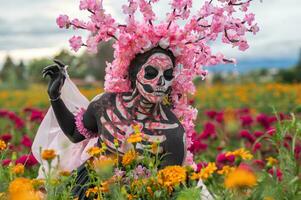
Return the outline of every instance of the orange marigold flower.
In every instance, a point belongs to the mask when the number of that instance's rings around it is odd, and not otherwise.
[[[126,166],[130,164],[137,158],[138,154],[139,153],[135,152],[135,150],[131,149],[133,150],[128,151],[122,158],[122,165],[125,166]]]
[[[10,200],[18,200],[22,199],[23,200],[42,200],[42,199],[39,193],[35,191],[33,186],[31,180],[26,178],[17,178],[11,182],[8,189],[9,197]]]
[[[257,182],[257,179],[255,175],[252,171],[242,168],[236,168],[236,169],[229,173],[226,177],[224,183],[226,188],[231,189],[250,188],[255,186]]]
[[[92,194],[94,195],[99,193],[100,191],[98,187],[93,187],[95,188],[89,188],[88,191],[87,189],[85,193],[86,197],[90,197],[91,193]]]
[[[11,170],[13,172],[11,173],[18,174],[23,174],[24,173],[24,169],[25,169],[24,165],[20,163],[16,164],[18,165],[13,166]]]
[[[95,146],[90,148],[87,150],[87,153],[91,156],[99,156],[102,152],[103,154],[103,150],[100,148]]]
[[[135,134],[131,134],[127,139],[127,142],[130,143],[135,143],[143,141],[142,140],[142,133],[133,133]]]
[[[57,156],[55,150],[51,149],[46,149],[44,150],[43,150],[41,155],[42,157],[42,159],[47,160],[52,160],[53,159]]]
[[[0,151],[5,150],[7,148],[7,144],[2,140],[0,140]]]
[[[186,168],[180,166],[174,165],[176,166],[168,166],[158,172],[157,178],[159,184],[167,188],[169,192],[171,192],[174,186],[181,184],[179,183],[184,183],[186,180],[187,175],[186,174],[187,171]]]

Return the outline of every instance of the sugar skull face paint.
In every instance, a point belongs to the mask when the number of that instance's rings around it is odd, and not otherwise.
[[[138,90],[141,95],[151,103],[157,103],[161,102],[164,96],[170,91],[173,79],[173,65],[172,61],[170,57],[162,53],[156,53],[149,57],[149,58],[145,64],[141,68],[137,75],[136,84]]]

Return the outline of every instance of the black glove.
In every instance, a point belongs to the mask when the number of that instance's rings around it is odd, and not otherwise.
[[[58,99],[61,93],[62,92],[60,92],[66,78],[65,64],[58,60],[54,60],[55,64],[45,67],[42,72],[44,79],[48,74],[51,78],[48,86],[48,91],[47,91],[50,98],[52,100]]]

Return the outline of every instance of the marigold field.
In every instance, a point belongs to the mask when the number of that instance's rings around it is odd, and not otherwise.
[[[259,84],[199,86],[195,95],[190,97],[190,103],[198,109],[198,118],[196,124],[196,131],[193,137],[193,144],[190,150],[194,153],[197,166],[196,172],[192,168],[181,166],[171,166],[158,170],[159,158],[149,156],[147,150],[143,156],[137,154],[134,149],[122,158],[122,162],[118,164],[115,158],[103,155],[103,151],[106,147],[90,149],[88,153],[94,158],[91,162],[91,176],[95,178],[94,187],[90,187],[85,194],[91,199],[189,199],[201,199],[197,186],[198,180],[202,180],[207,187],[214,199],[239,200],[296,200],[301,199],[301,122],[300,118],[301,104],[301,84],[290,84],[269,83],[271,84]],[[45,86],[36,85],[25,91],[0,91],[0,199],[23,199],[27,200],[50,199],[72,199],[70,193],[74,176],[71,172],[61,171],[47,174],[46,179],[36,179],[39,165],[30,150],[35,133],[49,106],[49,102]],[[50,149],[45,149],[42,153],[43,159],[50,163],[57,158],[56,152]],[[103,91],[100,89],[87,89],[81,88],[82,93],[90,99]],[[140,132],[135,132],[128,142],[133,143],[139,142],[142,136]],[[155,143],[147,149],[151,152],[158,151]],[[119,165],[125,169],[120,171]]]

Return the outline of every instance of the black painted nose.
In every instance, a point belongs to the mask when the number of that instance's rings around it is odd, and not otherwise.
[[[163,76],[160,76],[159,81],[158,79],[157,85],[162,86],[165,84],[165,80],[164,80]]]

